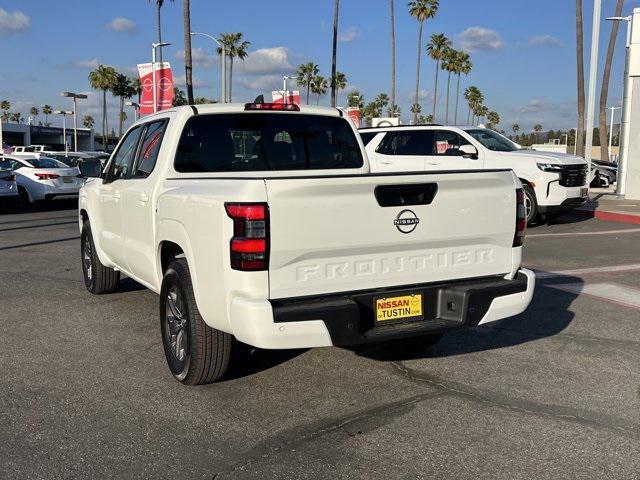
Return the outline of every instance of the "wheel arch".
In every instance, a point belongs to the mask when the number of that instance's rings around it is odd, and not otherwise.
[[[178,220],[166,219],[158,223],[157,232],[156,264],[158,292],[160,288],[167,267],[173,259],[179,256],[184,256],[188,264],[192,280],[196,302],[198,301],[197,265],[193,258],[193,254],[190,241],[185,228]]]

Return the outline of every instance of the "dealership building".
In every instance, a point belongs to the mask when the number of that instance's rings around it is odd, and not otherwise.
[[[63,127],[42,126],[14,123],[7,123],[2,123],[3,142],[11,146],[44,145],[54,150],[64,151]],[[81,128],[77,128],[78,151],[91,151],[95,149],[94,144],[94,134],[93,129]],[[66,128],[66,142],[69,150],[73,150],[74,145],[73,128]]]

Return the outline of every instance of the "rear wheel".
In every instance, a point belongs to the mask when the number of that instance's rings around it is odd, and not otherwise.
[[[537,201],[535,193],[531,187],[527,185],[523,185],[524,192],[525,196],[525,209],[527,225],[530,225],[537,221],[539,216],[538,207]]]
[[[166,358],[170,371],[177,380],[185,384],[196,385],[214,382],[222,378],[228,370],[231,355],[232,335],[209,327],[202,318],[196,304],[188,265],[185,259],[181,258],[172,261],[164,275],[160,295],[160,318],[162,339]]]
[[[81,237],[81,253],[83,274],[85,286],[90,293],[97,294],[101,294],[113,292],[118,286],[120,276],[119,272],[111,268],[104,266],[100,261],[96,252],[92,236],[90,224],[87,220],[83,226]]]
[[[20,186],[18,188],[18,202],[20,206],[24,206],[25,207],[30,206],[32,202],[31,201],[29,195],[27,191],[24,187]]]

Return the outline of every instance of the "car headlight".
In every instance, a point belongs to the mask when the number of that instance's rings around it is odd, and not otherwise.
[[[545,163],[537,163],[537,167],[541,170],[546,172],[559,173],[560,173],[563,169],[561,165]]]

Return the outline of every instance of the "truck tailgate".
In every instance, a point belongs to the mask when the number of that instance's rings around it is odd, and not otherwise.
[[[510,171],[471,172],[283,178],[265,178],[270,217],[270,247],[269,280],[270,298],[275,299],[436,282],[509,273],[512,268],[512,247],[515,229],[516,205],[514,177]]]

